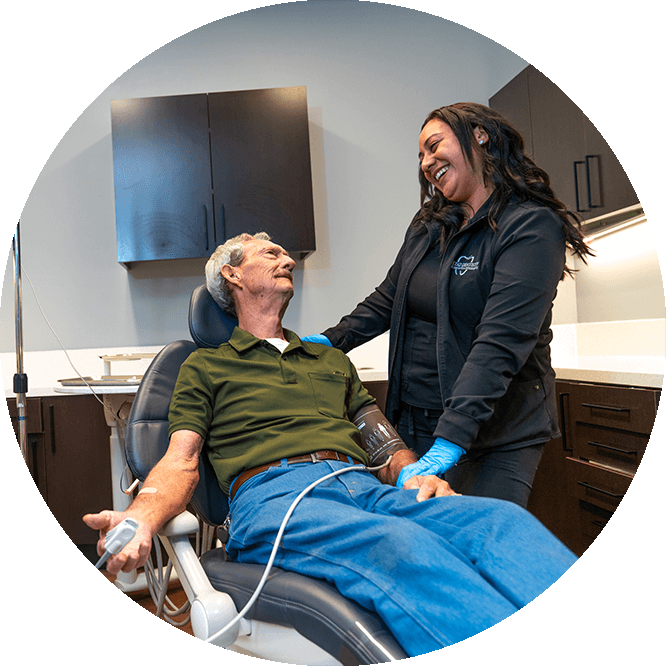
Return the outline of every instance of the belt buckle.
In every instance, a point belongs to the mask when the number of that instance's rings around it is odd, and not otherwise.
[[[317,452],[311,452],[310,455],[313,464],[321,461],[319,457]]]

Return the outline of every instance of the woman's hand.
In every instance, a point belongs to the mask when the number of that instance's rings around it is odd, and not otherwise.
[[[406,466],[402,469],[398,477],[396,485],[398,488],[404,487],[405,482],[413,476],[425,476],[430,475],[441,476],[452,467],[456,464],[460,457],[465,451],[459,446],[441,438],[437,438],[429,451],[416,462]]]

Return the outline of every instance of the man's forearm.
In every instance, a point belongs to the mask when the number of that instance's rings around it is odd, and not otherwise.
[[[128,514],[146,523],[154,535],[170,519],[184,510],[192,495],[199,479],[198,468],[198,460],[203,440],[198,434],[188,431],[177,431],[173,436],[167,453],[155,466],[146,479],[140,492],[127,510]]]
[[[184,509],[192,495],[198,481],[198,461],[203,441],[199,435],[191,431],[177,431],[171,438],[167,453],[155,466],[147,478],[140,492],[127,510],[123,512],[108,510],[95,514],[88,514],[83,517],[84,522],[91,528],[99,531],[100,535],[97,550],[100,556],[104,553],[106,534],[128,516],[138,520],[139,526],[132,540],[117,554],[109,558],[106,566],[108,573],[117,574],[120,570],[128,572],[144,565],[150,553],[153,538],[165,523]]]

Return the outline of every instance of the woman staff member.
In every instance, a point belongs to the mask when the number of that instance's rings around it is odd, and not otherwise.
[[[577,218],[553,195],[547,174],[525,155],[523,138],[503,117],[488,107],[472,103],[460,103],[434,110],[426,119],[419,138],[421,207],[411,223],[398,256],[382,284],[336,326],[313,338],[347,351],[390,329],[389,374],[386,414],[407,444],[422,457],[402,471],[398,486],[411,476],[426,473],[443,475],[456,492],[507,499],[525,507],[545,441],[559,435],[550,353],[552,305],[558,282],[570,271],[565,264],[565,247],[584,260],[589,251],[583,240]]]

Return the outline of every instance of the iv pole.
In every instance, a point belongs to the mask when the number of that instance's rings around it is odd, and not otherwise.
[[[15,343],[17,363],[17,371],[13,379],[13,390],[16,395],[18,418],[18,439],[23,459],[27,464],[27,426],[26,422],[27,414],[26,394],[28,390],[28,379],[23,367],[23,342],[22,319],[22,296],[21,273],[20,244],[20,219],[13,240],[13,256],[15,273],[14,277],[15,297]]]

